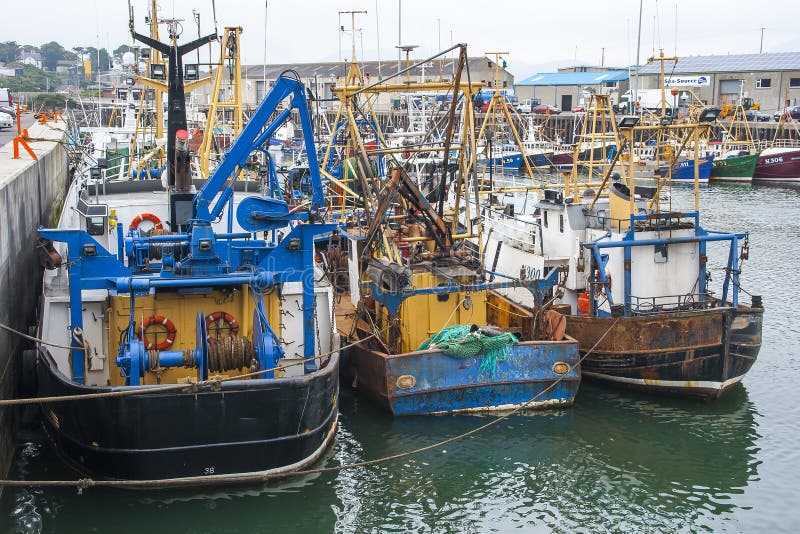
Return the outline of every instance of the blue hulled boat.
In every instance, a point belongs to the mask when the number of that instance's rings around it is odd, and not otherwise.
[[[479,270],[478,253],[453,241],[448,228],[400,168],[394,168],[386,191],[400,190],[413,210],[404,217],[394,214],[389,220],[401,230],[392,233],[387,223],[381,232],[368,232],[366,236],[348,235],[347,248],[352,251],[370,250],[378,239],[389,247],[410,238],[417,244],[403,250],[410,260],[401,263],[376,254],[362,274],[351,268],[350,298],[355,305],[353,326],[346,334],[359,341],[343,358],[344,381],[369,394],[394,415],[434,414],[452,412],[488,411],[572,405],[580,382],[578,343],[563,334],[566,325],[560,313],[540,314],[546,296],[558,282],[560,269],[551,270],[546,278],[523,280]],[[532,310],[518,306],[499,292],[509,288],[527,288],[537,306]],[[417,223],[423,212],[430,220],[427,230]],[[428,238],[434,250],[426,249]],[[534,318],[538,316],[549,317],[549,321]],[[374,221],[384,216],[379,210]]]
[[[671,179],[674,181],[679,181],[694,182],[695,175],[694,171],[695,163],[695,159],[686,159],[676,162],[672,167],[672,172]],[[713,167],[713,156],[709,156],[704,158],[700,158],[698,164],[699,168],[698,173],[698,181],[701,183],[708,183]],[[670,168],[666,165],[661,165],[658,170],[661,176],[667,176]]]

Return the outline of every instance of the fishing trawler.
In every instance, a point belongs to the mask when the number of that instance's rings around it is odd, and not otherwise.
[[[700,183],[708,183],[711,176],[714,159],[713,155],[698,159],[697,163],[695,160],[690,158],[677,160],[670,165],[661,165],[657,172],[662,176],[670,175],[671,180],[675,182],[681,182],[694,183],[695,179],[695,167],[698,167],[697,180]]]
[[[175,481],[181,485],[235,482],[297,470],[319,459],[334,439],[338,416],[338,340],[333,313],[332,289],[314,263],[315,239],[337,232],[337,224],[322,222],[318,214],[324,198],[304,86],[298,79],[281,76],[207,181],[191,181],[180,56],[217,37],[210,35],[178,47],[174,30],[169,45],[135,33],[133,37],[169,55],[169,159],[165,187],[160,180],[97,181],[94,174],[73,181],[57,228],[40,230],[41,258],[46,266],[37,335],[43,341],[25,358],[26,376],[35,377],[29,391],[39,397],[71,397],[68,401],[41,404],[45,429],[62,457],[83,474],[109,479]],[[255,153],[265,152],[270,138],[293,110],[301,117],[313,183],[308,197],[297,206],[281,187],[270,159],[264,180],[245,193],[233,180]]]
[[[712,181],[750,182],[754,175],[759,153],[752,135],[744,108],[740,103],[734,115],[742,120],[733,120],[727,129],[723,124],[723,139],[719,156],[714,159],[710,179]]]
[[[442,145],[429,148],[441,153],[443,159],[427,198],[399,162],[389,166],[387,176],[380,176],[370,160],[385,151],[358,149],[361,134],[352,120],[343,152],[355,154],[358,171],[345,183],[337,184],[345,191],[360,191],[352,206],[336,203],[331,216],[349,221],[342,240],[330,251],[329,265],[343,265],[347,283],[337,312],[348,319],[338,322],[342,334],[355,344],[343,357],[343,382],[365,392],[395,416],[537,408],[572,404],[580,381],[577,343],[563,334],[563,323],[556,312],[546,319],[542,292],[559,282],[558,271],[545,280],[488,273],[481,268],[479,249],[472,248],[468,238],[475,236],[470,216],[462,227],[457,217],[443,213],[445,190],[463,191],[476,162],[472,97],[481,85],[461,82],[461,71],[466,62],[466,47],[462,44],[454,81],[409,85],[384,83],[376,86],[346,85],[333,88],[347,114],[360,107],[353,100],[362,93],[420,90],[453,93]],[[526,287],[540,305],[533,311],[523,309],[496,292],[503,287]],[[356,63],[352,63],[350,81],[358,80]],[[450,156],[455,149],[456,171],[451,173]],[[463,117],[455,117],[458,104],[463,103]]]
[[[800,133],[797,121],[787,113],[783,113],[781,117],[772,142],[769,147],[760,152],[753,176],[753,180],[760,181],[800,182],[800,147],[795,139]],[[784,128],[791,131],[788,139],[779,139],[778,137]]]
[[[582,375],[652,392],[667,393],[710,399],[717,397],[741,380],[756,360],[760,348],[763,309],[760,297],[754,296],[750,307],[740,301],[740,265],[748,256],[748,233],[705,230],[700,221],[697,174],[695,178],[695,211],[687,213],[673,211],[661,196],[667,176],[654,187],[635,186],[633,157],[628,165],[616,166],[619,156],[583,181],[575,169],[568,177],[564,189],[544,189],[533,214],[514,214],[503,206],[484,207],[484,233],[488,235],[484,264],[506,274],[524,271],[546,274],[561,265],[568,265],[563,294],[552,294],[567,317],[566,333],[579,341],[582,353],[587,355],[582,364]],[[721,296],[713,294],[708,284],[708,242],[724,242],[729,247]],[[612,126],[617,136],[617,125],[606,95],[594,95],[590,111],[595,117],[593,123]],[[621,119],[622,148],[633,145],[632,139],[647,135],[647,126],[637,126],[638,116]],[[695,128],[706,128],[717,112],[712,108],[700,119],[704,122],[690,126],[685,138],[700,138]],[[513,301],[529,308],[533,303],[528,295],[516,289],[503,291]],[[687,126],[675,124],[655,127],[677,131]]]

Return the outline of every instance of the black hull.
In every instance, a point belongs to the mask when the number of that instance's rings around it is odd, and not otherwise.
[[[60,455],[70,464],[86,475],[107,479],[154,480],[213,476],[219,478],[240,474],[281,473],[299,469],[317,460],[333,441],[338,417],[338,356],[333,356],[326,367],[311,375],[267,380],[248,380],[223,382],[219,391],[202,390],[196,393],[168,392],[42,404],[44,424]],[[79,395],[128,388],[86,387],[71,383],[57,369],[49,354],[40,351],[37,366],[39,396]]]
[[[660,314],[642,317],[623,317],[614,329],[582,363],[583,377],[602,380],[614,385],[652,393],[675,395],[709,400],[717,398],[740,381],[756,361],[761,344],[763,309],[740,306],[737,310],[727,308]],[[615,321],[610,318],[594,318],[569,316],[567,333],[579,340],[583,355]]]

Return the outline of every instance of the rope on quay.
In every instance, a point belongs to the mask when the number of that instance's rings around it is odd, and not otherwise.
[[[137,480],[98,480],[87,478],[72,480],[0,480],[0,486],[17,487],[76,487],[79,494],[91,487],[111,487],[133,489],[160,489],[199,486],[262,483],[278,479],[336,472],[385,463],[411,456],[462,440],[494,426],[527,408],[540,397],[560,383],[574,368],[578,366],[590,355],[617,324],[621,318],[617,318],[590,349],[567,372],[529,400],[491,421],[465,432],[425,446],[392,455],[335,466],[301,470],[284,473],[256,473],[244,475],[219,475],[165,479]]]
[[[161,386],[140,387],[133,389],[121,389],[103,392],[73,395],[10,399],[0,399],[0,407],[7,406],[87,400],[103,398],[119,397],[175,391],[190,393],[196,393],[206,386],[212,391],[218,390],[221,383],[240,379],[249,378],[270,372],[283,370],[292,367],[305,364],[308,360],[304,359],[296,362],[284,364],[271,368],[228,377],[222,377],[182,384],[173,384]],[[49,343],[34,337],[25,334],[0,323],[0,327],[27,339],[40,343],[61,348],[71,349],[75,347]],[[374,333],[357,341],[334,350],[314,356],[311,360],[319,360],[374,337],[378,333]],[[0,485],[4,484],[0,480]]]

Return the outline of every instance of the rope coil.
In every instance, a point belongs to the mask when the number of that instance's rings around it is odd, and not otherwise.
[[[147,480],[96,480],[87,478],[76,480],[38,480],[34,481],[16,480],[0,480],[0,486],[17,487],[76,487],[81,495],[83,489],[96,486],[103,487],[153,489],[230,484],[261,483],[277,479],[344,471],[388,462],[422,453],[469,437],[494,426],[529,407],[540,397],[555,387],[562,381],[592,353],[619,322],[621,318],[617,318],[590,349],[566,372],[533,397],[493,420],[462,433],[431,444],[392,455],[335,466],[301,470],[285,473],[259,473],[244,475],[232,475],[208,476]],[[355,345],[363,340],[350,344]]]

